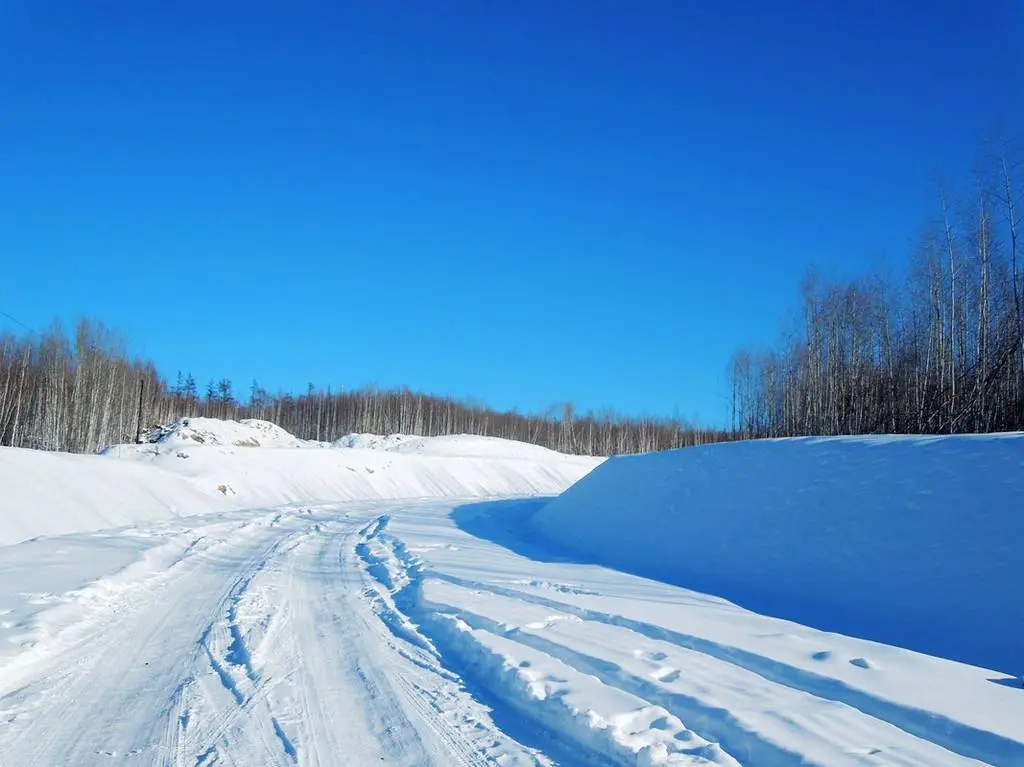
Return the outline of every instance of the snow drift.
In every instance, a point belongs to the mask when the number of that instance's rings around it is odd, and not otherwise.
[[[137,521],[162,519],[178,514],[218,508],[222,499],[182,476],[143,465],[115,461],[97,456],[68,454],[2,446],[0,450],[0,546],[44,535],[54,535],[126,525]]]
[[[598,460],[565,455],[516,442],[469,437],[375,439],[380,445],[407,444],[408,452],[378,449],[332,447],[329,443],[300,440],[265,420],[236,422],[193,417],[151,432],[150,443],[112,446],[96,457],[0,447],[0,546],[34,537],[92,530],[185,514],[286,504],[381,499],[508,496],[532,494],[556,495],[592,469]]]
[[[594,562],[725,597],[756,611],[1015,674],[1024,666],[1020,629],[1024,623],[1024,570],[1019,565],[1024,546],[1024,435],[831,438],[755,441],[611,459],[542,510],[533,519],[536,532]]]
[[[268,421],[257,419],[244,419],[237,421],[200,417],[186,417],[167,425],[153,428],[145,436],[145,441],[154,444],[185,446],[203,445],[212,446],[265,447],[286,448],[323,447],[326,443],[299,439],[282,428]]]
[[[372,449],[407,454],[456,457],[530,459],[545,461],[565,459],[565,455],[538,445],[493,437],[470,435],[460,435],[425,437],[398,434],[385,437],[367,434],[350,434],[332,443],[332,447]],[[574,457],[575,459],[593,463],[595,459]]]

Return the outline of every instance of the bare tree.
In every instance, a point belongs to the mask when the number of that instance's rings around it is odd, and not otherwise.
[[[941,219],[937,228],[925,232],[903,285],[870,278],[830,284],[811,274],[801,288],[803,324],[796,334],[786,333],[773,351],[759,354],[739,352],[732,363],[733,427],[742,437],[881,432],[952,432],[1024,429],[1024,344],[1019,245],[1019,201],[1014,167],[1004,152],[997,163],[983,168],[974,202],[956,211],[944,189],[939,191]],[[1005,216],[1005,236],[1001,238],[992,216],[996,200]]]

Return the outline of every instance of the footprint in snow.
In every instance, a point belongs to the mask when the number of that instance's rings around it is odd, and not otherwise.
[[[542,621],[532,622],[525,625],[526,628],[532,630],[541,630],[549,628],[560,622],[567,621],[580,621],[576,616],[551,615]]]
[[[50,604],[67,600],[55,594],[47,592],[40,593],[24,593],[19,595],[27,599],[30,604],[41,605]]]
[[[649,723],[648,727],[652,729],[665,730],[670,729],[669,721],[667,716],[662,716]]]
[[[860,756],[875,756],[883,752],[882,748],[874,747],[866,747],[858,749],[850,749],[847,753]]]
[[[681,672],[677,669],[669,666],[665,666],[657,669],[651,672],[651,677],[657,681],[669,684],[673,683],[679,679]]]
[[[877,668],[877,665],[866,658],[859,657],[849,660],[850,664],[859,668],[871,670]]]

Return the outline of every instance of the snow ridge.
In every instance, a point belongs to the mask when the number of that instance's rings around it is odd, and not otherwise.
[[[269,422],[253,420],[239,422],[190,417],[150,433],[148,443],[110,446],[99,456],[73,455],[0,447],[0,546],[40,535],[56,535],[211,511],[346,500],[431,497],[477,497],[559,493],[597,465],[599,459],[568,456],[521,443],[468,436],[436,438],[363,436],[348,441],[346,449],[331,449],[328,443],[300,440]],[[406,446],[406,450],[383,449]]]
[[[1024,434],[932,437],[881,437],[771,440],[716,445],[609,460],[539,513],[534,520],[535,532],[586,560],[725,597],[757,611],[1011,673],[1024,667],[1019,631],[1024,608],[1024,571],[1019,564],[1024,534]]]

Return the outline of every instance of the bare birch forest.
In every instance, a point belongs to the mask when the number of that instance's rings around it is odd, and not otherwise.
[[[740,437],[763,437],[881,433],[921,433],[986,432],[1024,429],[1024,316],[1022,312],[1021,209],[1024,180],[1022,157],[1002,151],[980,165],[974,184],[954,202],[947,190],[938,190],[935,224],[924,231],[903,278],[895,282],[874,275],[842,282],[826,281],[810,273],[802,286],[800,319],[767,352],[738,352],[731,363],[732,429]]]
[[[162,377],[151,362],[130,358],[116,336],[99,323],[81,321],[70,338],[57,324],[39,336],[0,335],[0,445],[77,452],[93,452],[111,444],[134,441],[141,426],[144,430],[188,415],[232,419],[255,418],[270,420],[301,438],[330,441],[354,432],[385,434],[400,433],[431,436],[464,433],[520,440],[571,453],[611,455],[673,448],[727,438],[723,432],[710,432],[670,420],[623,418],[611,412],[577,417],[571,405],[561,405],[542,415],[497,412],[481,404],[401,390],[362,389],[353,391],[334,391],[311,386],[302,394],[270,393],[254,382],[243,392],[237,392],[230,380],[222,379],[199,386],[191,375],[178,375],[172,384]]]

